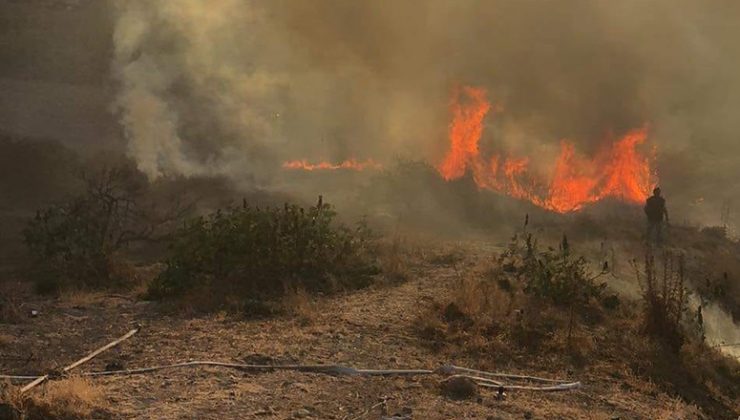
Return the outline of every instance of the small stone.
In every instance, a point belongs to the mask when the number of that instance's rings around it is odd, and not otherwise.
[[[297,410],[292,414],[293,419],[294,418],[305,418],[311,415],[310,411],[304,408]]]

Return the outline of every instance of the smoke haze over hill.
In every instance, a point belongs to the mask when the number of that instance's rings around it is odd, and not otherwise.
[[[416,1],[400,2],[290,1],[252,2],[232,0],[132,0],[101,3],[86,1],[2,3],[4,30],[2,77],[16,84],[29,67],[37,81],[96,86],[93,104],[109,99],[106,105],[118,119],[128,153],[151,178],[169,174],[224,174],[239,182],[270,188],[286,159],[336,160],[370,158],[389,165],[397,156],[439,163],[447,147],[448,105],[451,88],[462,83],[483,87],[502,112],[486,117],[481,147],[535,157],[533,167],[548,174],[561,139],[573,140],[580,152],[591,156],[605,141],[647,124],[650,144],[657,147],[660,181],[671,200],[716,223],[721,205],[740,192],[736,181],[739,122],[735,115],[740,106],[740,51],[735,46],[740,5],[731,1],[583,1]],[[0,119],[6,131],[27,131],[32,123],[10,127],[6,119]],[[104,118],[84,109],[71,118]],[[115,143],[108,129],[83,133],[108,133],[101,141]],[[25,14],[28,25],[18,25],[18,13]],[[31,11],[31,4],[47,6],[41,11]],[[0,103],[5,111],[13,108],[11,103]],[[35,54],[22,54],[25,45]],[[38,62],[38,53],[51,59]]]

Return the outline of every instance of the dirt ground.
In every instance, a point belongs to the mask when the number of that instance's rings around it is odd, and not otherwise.
[[[303,316],[286,316],[261,320],[244,320],[229,315],[185,316],[165,310],[160,304],[136,300],[133,295],[77,294],[53,300],[36,297],[22,285],[6,284],[5,289],[16,294],[22,318],[16,324],[0,324],[0,374],[37,374],[64,366],[140,324],[142,328],[137,335],[79,368],[80,372],[101,371],[115,361],[130,369],[195,360],[254,363],[339,364],[359,368],[390,369],[413,368],[434,369],[445,364],[490,369],[497,366],[484,366],[472,356],[433,350],[421,341],[414,325],[434,300],[452,292],[459,278],[490,254],[478,248],[477,252],[464,252],[465,258],[453,264],[418,263],[411,268],[411,279],[403,284],[378,286],[347,294],[317,299]],[[514,360],[500,371],[582,381],[583,386],[578,390],[548,393],[511,390],[503,401],[495,398],[495,390],[482,390],[479,397],[458,401],[447,398],[439,391],[439,375],[404,378],[331,376],[287,371],[253,373],[217,368],[192,368],[165,370],[139,375],[93,378],[95,386],[103,388],[106,401],[97,418],[181,419],[226,419],[237,418],[282,419],[295,418],[340,419],[379,418],[448,419],[568,418],[599,419],[698,418],[698,410],[662,392],[650,383],[628,375],[605,376],[602,369],[572,370],[545,364],[535,371],[519,368]],[[27,316],[33,309],[39,313],[34,317]]]

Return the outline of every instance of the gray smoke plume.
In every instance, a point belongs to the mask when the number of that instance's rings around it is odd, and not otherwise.
[[[658,147],[659,170],[666,195],[686,205],[700,203],[693,211],[719,218],[719,207],[740,190],[736,181],[740,99],[740,50],[733,45],[740,35],[740,4],[727,0],[699,2],[685,0],[623,1],[422,1],[386,2],[277,0],[266,2],[234,0],[125,0],[116,3],[114,72],[120,83],[118,103],[131,154],[150,178],[166,174],[222,174],[268,186],[284,159],[334,160],[371,158],[387,163],[399,155],[438,163],[445,151],[449,93],[456,83],[486,87],[492,102],[500,104],[504,112],[488,118],[482,144],[516,155],[529,156],[546,172],[562,138],[571,139],[584,154],[594,153],[608,138],[648,124],[651,143]]]

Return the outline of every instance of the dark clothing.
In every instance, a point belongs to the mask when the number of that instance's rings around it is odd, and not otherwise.
[[[658,195],[653,195],[647,199],[644,210],[648,220],[647,233],[646,237],[648,244],[653,244],[662,245],[663,239],[662,234],[664,218],[665,216],[667,219],[667,213],[665,199]]]
[[[648,198],[645,205],[644,210],[650,224],[662,222],[666,211],[665,202],[665,198],[655,195]]]
[[[663,241],[663,221],[652,222],[654,221],[648,221],[647,232],[647,242],[650,244],[662,245]]]

